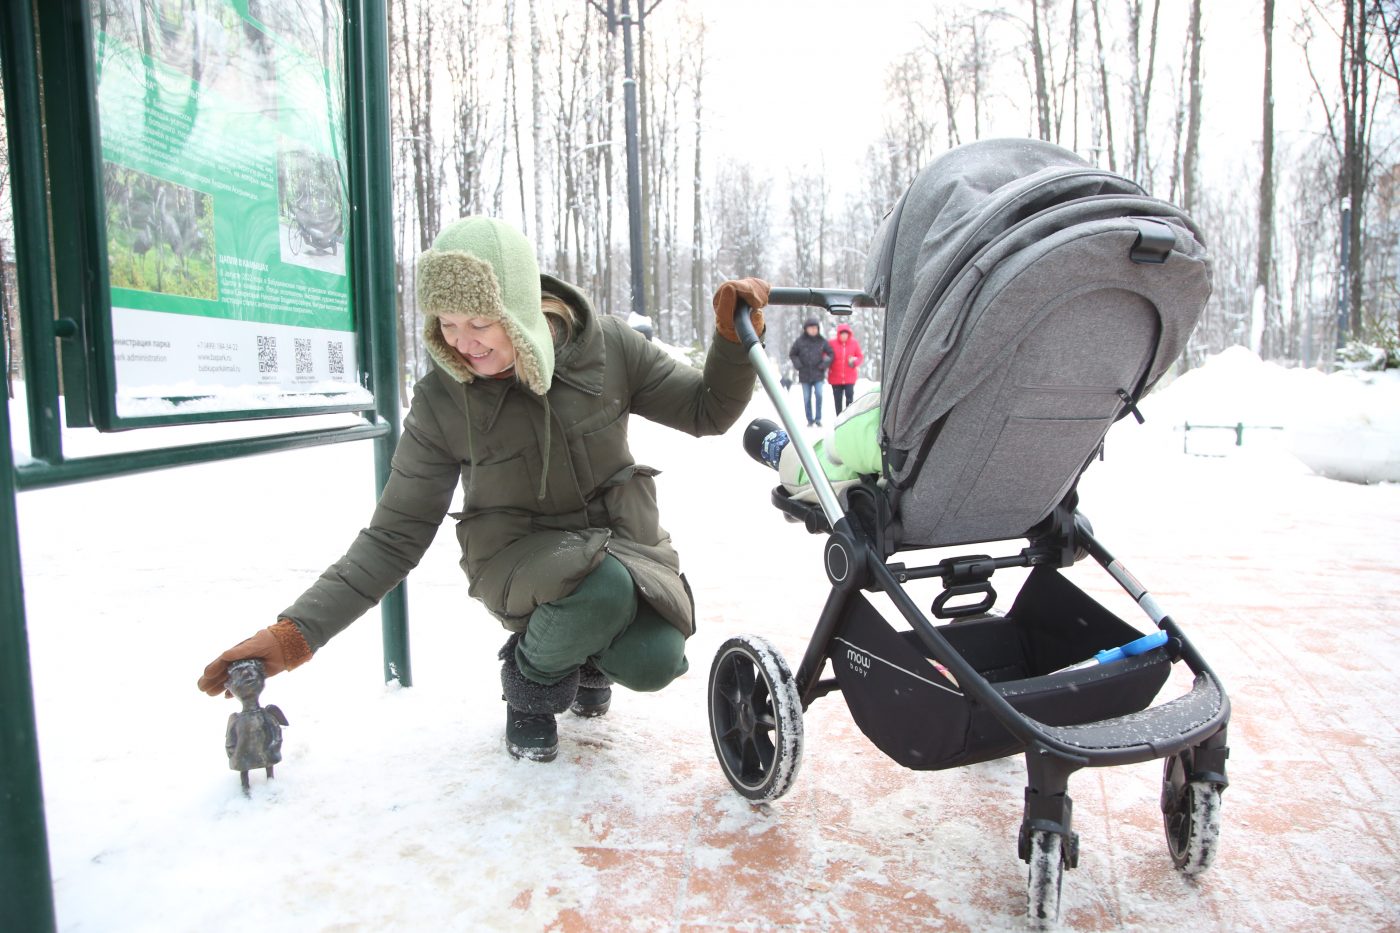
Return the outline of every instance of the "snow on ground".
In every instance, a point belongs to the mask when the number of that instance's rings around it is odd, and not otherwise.
[[[224,723],[236,702],[199,695],[193,682],[214,654],[267,624],[347,545],[373,508],[371,444],[338,445],[23,493],[19,497],[24,582],[58,919],[63,931],[680,929],[694,927],[815,929],[1018,929],[1026,872],[1014,854],[1024,768],[1016,758],[940,773],[907,772],[880,756],[853,726],[838,694],[807,710],[807,753],[792,793],[769,806],[752,807],[729,788],[714,760],[704,713],[709,662],[725,637],[747,631],[768,637],[796,667],[826,595],[819,539],[786,522],[766,504],[774,476],[741,454],[742,420],[726,437],[696,440],[634,420],[636,456],[658,467],[662,512],[695,590],[700,629],[690,644],[691,673],[658,695],[619,692],[605,720],[561,719],[561,757],[550,765],[512,761],[504,749],[496,651],[504,632],[467,597],[450,528],[441,534],[409,582],[414,687],[383,685],[377,612],[353,626],[301,670],[271,679],[261,698],[287,712],[284,759],[271,783],[257,774],[248,800],[222,752]],[[1144,401],[1147,426],[1122,421],[1080,488],[1097,533],[1180,621],[1230,689],[1235,706],[1222,854],[1212,871],[1192,882],[1173,874],[1162,850],[1156,764],[1079,773],[1071,783],[1084,856],[1065,879],[1066,927],[1090,929],[1392,929],[1399,920],[1400,742],[1387,700],[1399,688],[1400,486],[1342,483],[1313,474],[1262,428],[1199,457],[1183,453],[1183,421],[1285,425],[1320,407],[1317,373],[1261,370],[1257,358],[1231,351]],[[758,397],[749,416],[771,416],[771,403]],[[165,428],[172,444],[194,429]]]

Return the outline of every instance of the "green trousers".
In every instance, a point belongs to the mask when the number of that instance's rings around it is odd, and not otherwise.
[[[516,660],[522,674],[529,680],[544,684],[556,683],[589,660],[612,681],[633,690],[646,692],[660,690],[689,669],[684,652],[684,635],[640,598],[630,574],[617,559],[610,555],[569,596],[536,607],[516,648]]]

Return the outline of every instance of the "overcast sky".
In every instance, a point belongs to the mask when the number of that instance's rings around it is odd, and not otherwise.
[[[920,18],[927,22],[940,0],[868,0],[857,4],[842,0],[706,0],[701,6],[708,21],[707,56],[711,66],[704,92],[711,123],[707,146],[766,168],[782,179],[790,169],[822,165],[837,184],[859,178],[855,168],[882,128],[885,77],[890,64],[921,41]],[[1205,170],[1223,183],[1256,160],[1261,121],[1263,44],[1260,4],[1234,1],[1205,3],[1203,67],[1205,82],[1202,153]],[[1301,129],[1311,110],[1303,106],[1312,93],[1299,49],[1291,36],[1299,0],[1280,0],[1275,25],[1276,125],[1280,134]],[[1174,72],[1180,67],[1188,3],[1170,0],[1162,5],[1159,62]],[[1033,111],[1028,101],[1014,110],[1004,102],[992,110],[993,135],[1025,135],[1034,131],[1026,116]],[[1026,93],[1019,64],[1005,56],[996,71],[1006,96]],[[1154,111],[1162,116],[1173,106],[1173,89],[1160,83],[1153,90]],[[649,31],[670,14],[664,1],[650,13]],[[1110,71],[1127,74],[1128,61],[1121,51],[1109,61]],[[1102,8],[1120,18],[1122,3],[1106,0]],[[1007,8],[1018,10],[1025,2],[1006,2]],[[1092,34],[1084,53],[1092,53]]]

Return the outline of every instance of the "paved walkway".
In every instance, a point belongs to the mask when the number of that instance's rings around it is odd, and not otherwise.
[[[1224,795],[1222,852],[1211,870],[1193,880],[1177,874],[1167,858],[1158,801],[1160,763],[1079,772],[1070,782],[1082,852],[1079,869],[1065,873],[1062,927],[1083,930],[1400,930],[1400,744],[1393,716],[1400,607],[1400,488],[1364,490],[1317,479],[1303,501],[1271,501],[1269,487],[1202,488],[1188,528],[1173,519],[1167,502],[1147,500],[1137,514],[1096,515],[1089,490],[1085,501],[1100,536],[1178,619],[1223,679],[1233,699],[1231,786]],[[650,929],[937,930],[1022,929],[1026,870],[1014,851],[1025,775],[1020,757],[944,772],[907,772],[879,753],[854,726],[839,694],[816,701],[806,715],[806,756],[793,791],[772,805],[750,806],[717,780],[693,780],[694,756],[677,759],[675,780],[690,796],[661,807],[664,817],[634,825],[626,813],[604,813],[596,844],[579,849],[596,871],[600,893],[591,903],[562,913],[549,928],[580,931],[614,928],[620,915]],[[773,615],[761,630],[796,664],[816,616]],[[1121,594],[1097,570],[1081,584],[1109,601]],[[1349,511],[1366,494],[1377,510],[1362,520]],[[586,744],[580,743],[575,764],[588,768]],[[704,623],[717,641],[724,619]],[[1130,489],[1104,490],[1120,503]]]

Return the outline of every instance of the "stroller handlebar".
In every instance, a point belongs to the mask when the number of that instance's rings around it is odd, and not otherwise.
[[[879,307],[875,299],[859,290],[845,289],[779,287],[770,289],[768,305],[799,306],[812,306],[821,307],[834,315],[849,315],[854,308]]]
[[[794,287],[775,287],[769,291],[767,306],[811,306],[820,307],[835,315],[843,316],[851,314],[854,308],[868,308],[881,307],[876,300],[861,290]],[[759,342],[751,320],[751,307],[741,298],[737,298],[734,316],[734,325],[741,344],[746,350]]]

